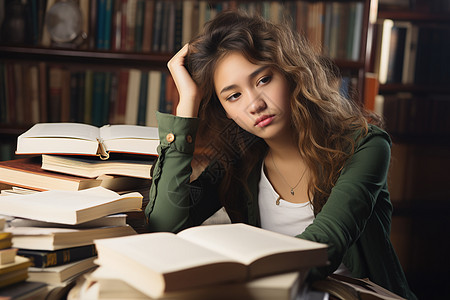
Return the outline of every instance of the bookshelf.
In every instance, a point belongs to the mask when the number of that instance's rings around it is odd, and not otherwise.
[[[376,58],[380,51],[382,22],[387,19],[393,21],[394,26],[407,28],[404,33],[404,40],[397,38],[397,46],[392,46],[392,39],[389,57],[399,49],[391,63],[397,59],[402,73],[380,84],[379,92],[384,100],[383,112],[387,128],[393,139],[392,156],[389,183],[394,212],[391,237],[413,290],[420,299],[438,299],[444,294],[445,276],[450,264],[441,260],[446,255],[439,245],[441,238],[438,233],[444,228],[449,228],[450,194],[448,190],[450,159],[450,125],[448,118],[450,111],[450,75],[448,71],[450,64],[450,2],[437,0],[395,1],[379,1],[378,20],[374,30],[374,37],[370,71],[376,72],[378,67]],[[413,38],[408,39],[408,31]],[[404,77],[405,69],[408,76]],[[414,59],[414,48],[416,52]]]
[[[169,102],[165,110],[170,110],[177,93],[166,89],[171,79],[167,72],[166,63],[179,48],[200,30],[202,24],[221,10],[238,8],[261,14],[275,22],[286,15],[294,27],[305,34],[317,48],[333,59],[342,72],[346,83],[342,90],[362,105],[364,101],[364,79],[369,67],[373,23],[376,16],[377,0],[297,1],[210,1],[186,0],[182,1],[106,0],[95,1],[77,0],[83,21],[75,39],[58,43],[53,42],[45,25],[46,15],[50,15],[57,0],[37,1],[18,1],[6,0],[0,2],[4,7],[3,14],[0,13],[1,34],[0,45],[0,136],[5,142],[1,147],[0,160],[12,159],[16,136],[37,122],[70,121],[90,123],[100,126],[104,123],[137,123],[138,117],[126,119],[112,109],[121,100],[122,106],[131,104],[125,91],[119,95],[118,87],[123,80],[118,73],[128,73],[128,80],[132,71],[139,72],[134,78],[141,78],[138,84],[135,79],[129,80],[126,88],[129,93],[132,85],[141,92],[148,91],[141,83],[149,77],[151,71],[159,72],[165,79],[159,88],[161,94],[157,104],[150,104],[149,95],[144,106],[159,110],[164,101]],[[96,74],[102,73],[104,78],[90,84],[96,86],[105,85],[102,99],[86,100],[88,81]],[[103,101],[102,107],[109,110],[108,115],[96,120],[92,119],[99,101]],[[142,112],[142,107],[135,103],[134,110]],[[148,121],[139,121],[147,126],[156,124]],[[14,21],[20,21],[21,26],[11,27]],[[74,110],[80,110],[78,117],[72,116]]]

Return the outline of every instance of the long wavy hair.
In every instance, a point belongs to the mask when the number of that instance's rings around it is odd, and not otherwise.
[[[246,203],[242,203],[242,192],[248,192],[246,182],[251,171],[266,155],[268,147],[263,140],[248,133],[228,118],[215,93],[213,76],[218,61],[230,52],[239,52],[253,64],[270,67],[281,73],[286,79],[290,88],[291,125],[296,135],[292,137],[298,144],[299,150],[311,172],[308,188],[315,214],[321,210],[347,160],[354,152],[356,135],[366,135],[368,128],[367,116],[362,108],[349,99],[344,98],[339,91],[340,74],[331,60],[317,53],[307,41],[285,24],[274,24],[259,16],[250,16],[241,11],[227,11],[221,13],[206,24],[202,33],[190,41],[186,66],[202,93],[202,100],[199,113],[200,121],[199,140],[206,140],[211,151],[209,155],[218,161],[226,171],[222,182],[220,195],[222,203],[234,221],[245,220]]]

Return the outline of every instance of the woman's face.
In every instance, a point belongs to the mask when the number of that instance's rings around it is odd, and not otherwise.
[[[290,99],[288,83],[282,74],[269,67],[252,64],[241,54],[237,52],[232,52],[220,60],[217,64],[214,76],[215,91],[228,117],[234,120],[243,129],[263,139],[268,140],[284,136],[290,132],[290,108],[289,101]]]

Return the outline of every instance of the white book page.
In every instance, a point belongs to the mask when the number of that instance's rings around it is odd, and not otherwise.
[[[20,136],[20,138],[34,138],[55,137],[59,137],[81,139],[93,141],[96,141],[99,136],[99,129],[96,127],[91,125],[78,123],[38,123],[31,128]]]
[[[183,238],[225,255],[232,257],[238,261],[247,265],[258,259],[268,255],[283,252],[314,249],[327,246],[316,243],[289,236],[243,224],[223,224],[219,225],[211,225],[194,227],[181,231],[178,235]]]
[[[100,134],[104,142],[105,141],[116,139],[127,139],[131,138],[136,139],[150,139],[155,140],[153,139],[159,140],[158,131],[157,127],[152,127],[136,125],[105,125],[100,128]]]
[[[213,263],[234,261],[228,257],[205,248],[178,237],[172,233],[161,232],[161,233],[142,234],[133,236],[100,240],[95,241],[99,251],[99,261],[101,266],[105,258],[102,255],[102,248],[108,248],[122,255],[138,262],[147,268],[163,274]]]

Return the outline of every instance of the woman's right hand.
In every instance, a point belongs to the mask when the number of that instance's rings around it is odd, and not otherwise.
[[[199,92],[199,90],[196,84],[187,70],[185,66],[185,59],[188,52],[188,44],[187,44],[177,52],[170,60],[167,64],[169,70],[177,88],[179,95],[179,102],[176,111],[176,115],[182,117],[197,117],[201,98]]]

